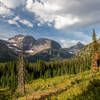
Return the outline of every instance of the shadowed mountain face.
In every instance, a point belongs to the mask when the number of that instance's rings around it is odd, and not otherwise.
[[[76,54],[83,48],[84,48],[85,45],[80,42],[77,43],[77,44],[69,48],[64,48],[65,51],[66,49],[69,53],[77,55]]]
[[[23,48],[23,50],[27,50],[31,49],[32,45],[35,43],[35,39],[31,36],[17,35],[13,37],[8,39],[8,43],[9,42],[13,45],[19,48]]]
[[[15,57],[16,59],[16,54],[13,50],[8,47],[9,43],[3,40],[0,40],[0,62],[4,62],[12,60],[14,60]]]
[[[33,37],[31,36],[17,35],[13,37],[8,39],[8,41],[0,40],[0,57],[2,58],[4,57],[6,59],[3,54],[3,53],[8,54],[10,55],[6,55],[7,58],[14,57],[17,55],[17,57],[20,51],[20,48],[23,49],[24,53],[25,51],[25,58],[26,56],[29,60],[30,61],[35,61],[39,59],[46,60],[46,61],[55,60],[61,60],[70,58],[78,53],[84,46],[81,42],[80,44],[80,42],[73,46],[69,48],[61,48],[60,44],[57,42],[56,41],[44,38],[41,38],[37,40]],[[12,59],[7,59],[10,60]]]

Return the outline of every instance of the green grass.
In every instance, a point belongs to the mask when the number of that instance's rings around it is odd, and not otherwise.
[[[96,84],[100,84],[99,83],[100,78],[100,73],[98,72],[99,73],[94,73],[91,71],[86,71],[88,72],[84,72],[80,74],[72,75],[59,76],[59,77],[44,79],[46,80],[41,79],[35,80],[29,84],[25,84],[25,88],[26,94],[24,97],[18,98],[18,100],[30,100],[35,99],[39,100],[39,99],[43,98],[43,100],[95,100],[93,96],[96,96],[94,95],[93,95],[95,90],[95,93],[97,93],[97,98],[99,98],[100,97],[98,93],[100,93],[100,89],[99,85],[97,86],[99,87],[95,87],[94,85],[96,81],[97,82]],[[90,89],[90,90],[87,88],[92,87],[94,87],[92,91],[91,88]],[[96,99],[96,100],[100,100],[100,99]],[[89,91],[89,95],[88,93]]]
[[[94,73],[91,71],[87,71],[85,72],[84,72],[80,74],[81,73],[74,75],[75,74],[71,75],[65,75],[52,78],[44,79],[40,79],[34,80],[30,83],[29,84],[25,84],[25,89],[26,95],[24,97],[20,97],[19,96],[16,91],[14,97],[19,97],[16,100],[41,100],[39,99],[46,100],[100,100],[100,72]],[[11,94],[9,90],[10,89],[5,88],[4,89],[0,89],[0,100],[14,100],[16,99],[14,98],[11,99]]]
[[[92,77],[89,76],[85,76],[88,78],[85,78],[81,81],[83,82],[77,83],[71,87],[71,88],[66,91],[62,92],[63,93],[56,95],[58,96],[52,96],[47,100],[100,100],[100,74],[98,73],[97,75]]]
[[[11,100],[11,93],[8,88],[0,88],[0,100]]]

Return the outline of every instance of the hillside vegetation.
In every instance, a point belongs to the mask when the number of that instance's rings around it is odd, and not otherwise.
[[[16,99],[19,100],[100,100],[100,72],[95,73],[91,71],[87,71],[80,74],[74,75],[73,74],[71,75],[59,76],[59,77],[44,79],[46,80],[42,79],[35,80],[28,84],[25,84],[25,88],[26,94],[24,97]]]

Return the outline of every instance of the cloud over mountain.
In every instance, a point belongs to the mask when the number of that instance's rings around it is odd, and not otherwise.
[[[100,0],[0,0],[0,25],[1,29],[0,30],[0,34],[5,33],[7,33],[3,30],[6,28],[8,34],[8,29],[9,31],[9,32],[18,33],[13,31],[17,31],[16,30],[20,33],[22,33],[22,30],[29,32],[31,31],[31,34],[37,32],[38,36],[42,34],[45,36],[46,35],[49,37],[53,37],[53,34],[57,40],[58,37],[59,39],[59,42],[61,42],[61,40],[68,41],[67,40],[75,41],[90,42],[90,39],[91,37],[87,29],[88,28],[92,29],[94,25],[95,27],[100,26],[100,16],[99,18],[100,12]],[[51,32],[47,30],[52,30],[53,33],[50,33]],[[62,36],[62,33],[61,31],[63,31],[64,35]],[[57,33],[55,33],[54,34],[54,30],[56,32],[57,29]],[[64,43],[66,42],[62,42],[65,47]],[[98,34],[99,32],[100,30],[98,30]],[[59,33],[59,37],[58,36]],[[60,37],[64,37],[62,38]],[[42,31],[39,31],[40,30]],[[65,39],[66,37],[66,40]]]

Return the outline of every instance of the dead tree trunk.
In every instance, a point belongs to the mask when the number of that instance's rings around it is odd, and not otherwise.
[[[22,50],[19,57],[18,66],[18,92],[22,95],[24,96],[25,94],[25,81],[24,76],[25,76],[24,63],[23,51]]]

